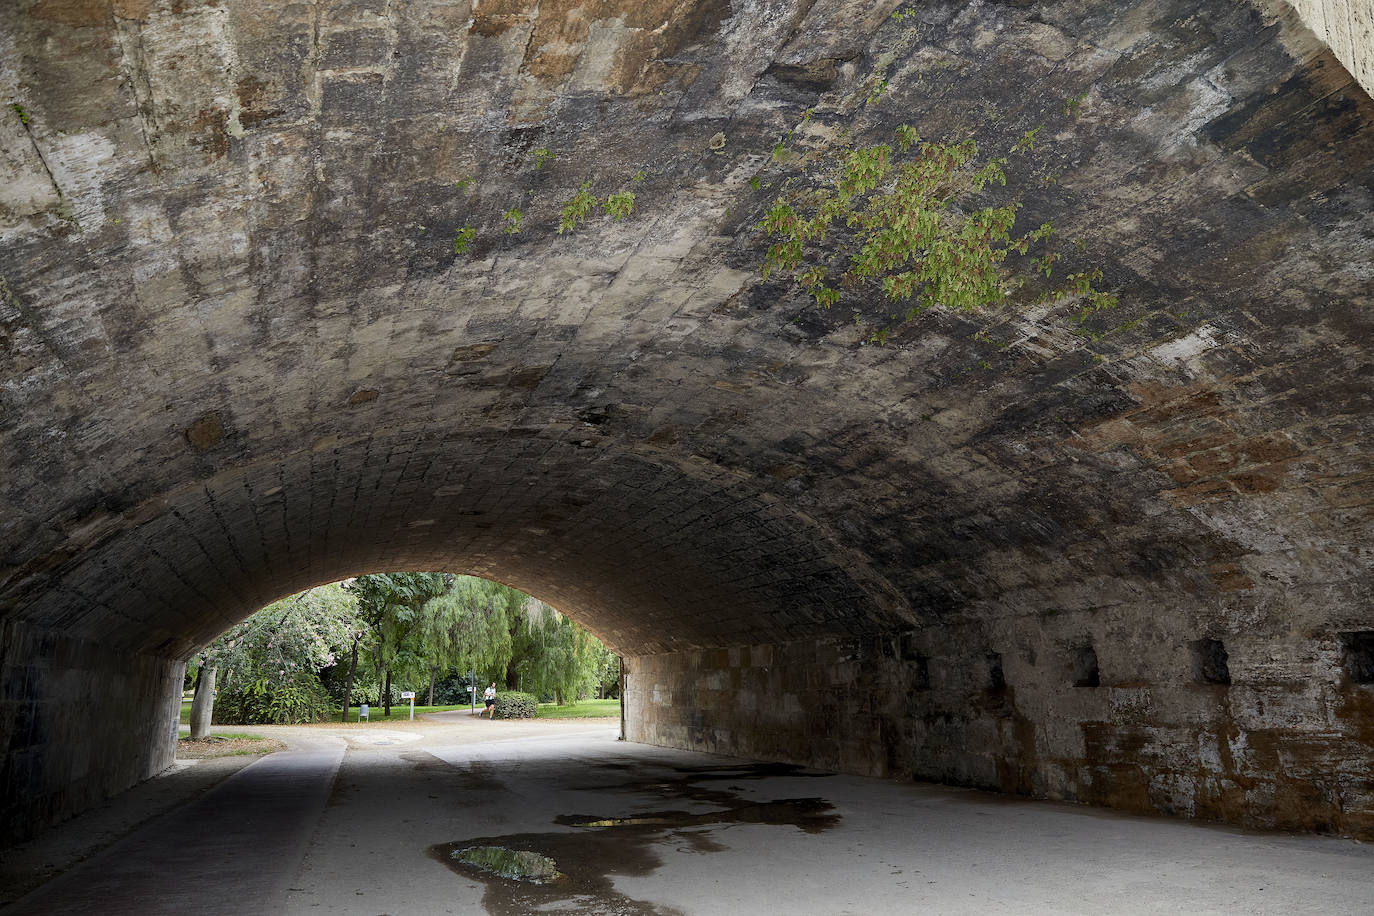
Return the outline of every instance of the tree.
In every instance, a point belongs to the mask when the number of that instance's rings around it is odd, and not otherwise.
[[[200,665],[194,693],[190,718],[190,739],[194,741],[203,740],[207,735],[212,720],[217,668],[209,665]]]
[[[283,722],[319,718],[331,703],[318,672],[348,659],[342,698],[345,722],[362,663],[366,688],[371,691],[375,674],[379,706],[390,712],[394,679],[418,687],[429,680],[431,705],[436,681],[454,671],[479,673],[483,680],[502,680],[507,688],[554,696],[559,703],[574,702],[614,676],[616,658],[580,626],[542,602],[506,585],[473,577],[433,573],[373,574],[307,591],[272,604],[222,635],[201,657],[197,705],[211,698],[213,679],[218,673],[222,700],[228,699],[230,720],[250,722]]]
[[[412,641],[424,630],[425,604],[449,591],[453,577],[438,573],[387,573],[359,576],[345,587],[357,600],[359,617],[368,634],[366,638],[369,659],[383,685],[379,703],[389,717],[391,704],[391,684],[393,672],[421,668],[420,656]]]
[[[552,695],[558,704],[575,703],[581,694],[595,686],[603,645],[576,622],[536,599],[528,598],[523,613],[517,621],[516,643],[520,651],[513,664],[521,689],[540,695]]]
[[[435,681],[450,671],[505,670],[512,653],[510,619],[512,606],[516,604],[509,596],[518,594],[521,605],[526,596],[501,584],[468,576],[458,576],[446,593],[430,600],[425,606],[425,617],[420,632],[420,653],[428,674],[431,706]]]
[[[619,696],[620,673],[620,658],[598,641],[594,649],[595,665],[595,677],[597,689],[597,698],[615,698]]]
[[[333,664],[355,624],[355,602],[338,584],[321,586],[272,604],[221,634],[202,654],[202,672],[219,672],[220,703],[228,720],[258,723],[274,723],[315,720],[326,714],[330,703],[317,674],[320,669]]]
[[[359,625],[350,628],[349,634],[350,652],[350,664],[345,683],[341,714],[341,721],[346,722],[349,708],[351,704],[352,689],[357,670],[358,662],[359,645],[362,639],[366,634],[366,630]]]

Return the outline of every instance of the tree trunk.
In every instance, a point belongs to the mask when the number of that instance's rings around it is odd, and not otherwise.
[[[212,719],[216,674],[215,667],[202,666],[198,676],[190,718],[191,740],[203,740],[209,732]]]
[[[428,697],[427,705],[432,707],[434,704],[435,672],[431,671],[430,673]]]
[[[346,679],[343,708],[341,721],[346,722],[351,700],[351,691],[357,667],[358,653],[358,645],[361,637],[354,637],[352,644],[352,650],[350,668]]]
[[[385,716],[389,718],[391,707],[391,672],[388,667],[385,677],[385,686],[384,688],[385,694],[383,702]]]

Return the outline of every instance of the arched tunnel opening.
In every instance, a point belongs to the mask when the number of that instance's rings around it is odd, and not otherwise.
[[[864,775],[914,779],[1257,827],[1369,837],[1374,818],[1370,408],[1374,131],[1368,34],[1335,25],[1343,2],[931,3],[871,2],[374,2],[300,4],[24,1],[0,18],[0,772],[5,843],[19,842],[168,766],[185,661],[217,633],[278,597],[368,570],[448,570],[504,581],[571,614],[627,661],[631,741]],[[883,221],[805,238],[802,283],[762,271],[791,224],[767,222],[777,202],[818,200],[832,162],[870,164],[915,142],[907,132],[1005,157],[1005,184],[981,184],[935,224],[1014,200],[1017,233],[1051,225],[1055,258],[997,263],[1056,293],[1026,304],[908,307],[832,257]]]

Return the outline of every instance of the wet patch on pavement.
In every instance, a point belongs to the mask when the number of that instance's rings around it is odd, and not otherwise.
[[[413,764],[418,772],[443,777],[445,787],[469,791],[505,791],[506,787],[499,777],[497,768],[487,761],[471,761],[465,766],[452,763],[425,750],[418,750],[400,755],[401,759]]]
[[[628,792],[638,794],[654,794],[666,800],[682,800],[708,805],[730,807],[742,804],[738,793],[745,791],[738,783],[756,780],[788,778],[829,778],[834,773],[812,770],[792,764],[762,762],[723,766],[663,766],[641,763],[635,769],[641,774],[638,778],[610,784],[602,783],[592,787],[596,791]],[[722,787],[721,782],[730,783]]]
[[[834,808],[821,798],[799,798],[757,803],[745,803],[720,811],[693,813],[674,811],[657,812],[618,818],[598,818],[580,815],[562,815],[554,819],[555,823],[580,828],[593,828],[639,826],[678,828],[727,824],[792,825],[808,833],[819,833],[834,826],[840,817],[830,813]]]
[[[837,826],[841,818],[826,799],[811,797],[759,801],[738,797],[739,786],[705,787],[695,783],[784,777],[829,775],[771,763],[741,766],[688,768],[645,767],[644,778],[613,787],[644,793],[666,795],[715,807],[706,811],[663,810],[636,812],[618,816],[571,814],[554,817],[554,823],[575,829],[563,832],[527,833],[472,838],[430,847],[429,854],[459,874],[485,882],[484,907],[491,916],[514,916],[538,911],[625,916],[680,916],[680,910],[636,899],[614,889],[613,876],[643,877],[663,864],[657,848],[672,842],[681,851],[708,855],[729,850],[716,836],[717,832],[735,825],[789,826],[813,835]],[[519,872],[529,866],[536,872],[552,871],[557,877],[539,876],[539,883]]]

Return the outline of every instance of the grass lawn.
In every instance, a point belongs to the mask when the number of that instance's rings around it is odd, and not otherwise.
[[[382,707],[369,705],[369,721],[397,721],[409,719],[409,704],[403,704],[393,705],[390,717],[385,716]],[[415,713],[417,717],[424,713],[461,709],[469,709],[467,704],[461,705],[435,706],[415,706]],[[191,706],[191,702],[182,702],[181,707],[180,724],[189,724]],[[348,721],[353,722],[358,721],[358,708],[354,706],[349,709]],[[329,718],[334,721],[339,721],[339,714],[337,710]]]
[[[410,717],[410,710],[409,703],[392,705],[390,718],[386,716],[383,707],[369,704],[369,722],[388,721],[408,721]],[[425,706],[416,704],[414,711],[417,719],[425,713],[455,710],[466,710],[470,708],[469,704]],[[349,709],[348,722],[358,722],[358,706],[351,706]],[[337,712],[333,717],[336,722],[338,718]],[[478,710],[482,708],[479,703]]]
[[[540,704],[537,713],[537,718],[573,718],[620,717],[619,699],[583,700],[574,705],[558,706],[554,704]],[[393,705],[390,717],[385,715],[382,707],[369,705],[369,722],[409,721],[409,704]],[[415,706],[416,717],[426,713],[453,710],[470,710],[468,703],[459,705]],[[183,702],[181,706],[180,723],[189,725],[191,702]],[[349,709],[348,722],[358,722],[358,708],[354,706]],[[330,719],[337,722],[339,717],[336,712]],[[480,703],[476,709],[483,709]]]
[[[569,718],[620,717],[620,701],[616,699],[579,700],[576,705],[567,705],[560,707],[554,704],[540,704],[537,711],[537,718]]]

